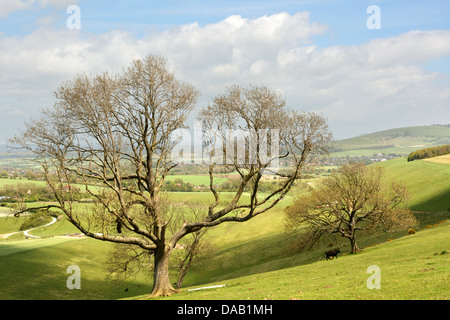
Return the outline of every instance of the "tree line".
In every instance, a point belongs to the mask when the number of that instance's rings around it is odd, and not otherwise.
[[[443,145],[439,146],[433,147],[417,150],[411,153],[408,156],[407,160],[408,162],[416,160],[430,158],[443,155],[450,154],[450,145]]]

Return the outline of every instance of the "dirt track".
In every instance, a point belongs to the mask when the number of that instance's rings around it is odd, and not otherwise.
[[[41,238],[37,236],[30,235],[29,232],[36,229],[46,227],[53,224],[57,221],[57,219],[52,217],[52,221],[49,223],[45,225],[30,229],[25,231],[21,231],[5,234],[0,234],[0,238],[7,238],[12,235],[15,234],[22,232],[28,237],[33,238]]]

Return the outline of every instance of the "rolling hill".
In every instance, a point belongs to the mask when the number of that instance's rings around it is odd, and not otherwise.
[[[414,211],[435,212],[450,212],[450,162],[445,162],[449,158],[446,156],[408,162],[405,157],[382,162],[375,164],[384,168],[386,177],[390,180],[405,184],[410,195],[409,202],[410,209]]]
[[[445,222],[419,232],[413,235],[403,237],[368,248],[360,254],[343,256],[330,261],[322,260],[308,264],[276,270],[208,283],[206,286],[227,285],[223,287],[194,291],[189,290],[200,286],[195,286],[184,289],[181,293],[168,298],[158,299],[195,300],[341,300],[421,300],[450,299],[450,270],[449,266],[450,254],[448,239],[448,232],[450,232],[450,222]],[[377,266],[380,271],[380,285],[378,290],[370,289],[367,284],[371,273],[367,271],[370,266]],[[133,298],[145,298],[145,296],[138,296]]]
[[[390,154],[390,153],[404,156],[418,149],[446,144],[450,144],[450,125],[434,125],[430,126],[420,126],[399,128],[382,131],[342,140],[337,141],[334,145],[333,150],[333,156],[368,156],[379,153]]]
[[[450,124],[446,125],[440,125],[420,126],[397,128],[381,131],[337,141],[333,144],[332,151],[332,156],[338,157],[343,156],[371,156],[374,154],[395,154],[399,156],[405,156],[418,149],[446,144],[450,144]],[[9,150],[5,145],[0,145],[0,167],[10,167],[24,169],[29,169],[35,167],[35,164],[25,159],[30,156],[27,152],[18,150]]]
[[[295,255],[286,251],[286,245],[295,238],[295,234],[285,235],[283,228],[283,207],[290,205],[295,192],[276,208],[245,223],[224,224],[211,229],[206,235],[214,250],[186,275],[184,292],[169,299],[391,299],[448,299],[450,270],[448,262],[450,249],[448,240],[449,222],[441,223],[450,218],[450,163],[448,157],[439,158],[407,162],[405,157],[373,164],[384,167],[387,178],[405,183],[411,195],[410,204],[420,222],[415,235],[405,236],[405,231],[389,234],[384,233],[365,235],[358,244],[365,250],[361,254],[344,256],[332,261],[323,261],[323,251],[329,246],[328,242],[310,251]],[[36,231],[34,235],[47,236],[48,239],[27,240],[18,236],[0,241],[0,281],[2,288],[0,299],[107,299],[140,298],[151,290],[151,279],[144,275],[119,283],[105,278],[104,265],[108,258],[111,244],[88,239],[64,239],[57,236],[77,231],[63,218],[54,225]],[[446,144],[450,135],[450,127],[434,126],[397,129],[351,139],[341,145],[349,151],[368,152],[389,149],[377,149],[377,143],[397,141],[399,146],[408,146],[416,150],[419,144]],[[382,271],[382,290],[369,290],[364,286],[368,275],[366,270],[369,265],[379,265]],[[68,290],[66,286],[67,275],[66,270],[69,265],[79,265],[82,271],[82,290]],[[185,193],[170,193],[174,201],[209,201],[211,194],[197,192]],[[12,219],[0,218],[0,231],[5,233],[14,231],[19,224]],[[226,283],[227,287],[189,292],[185,289]],[[342,247],[346,242],[340,239],[333,244]],[[414,135],[419,138],[413,142],[409,137]]]

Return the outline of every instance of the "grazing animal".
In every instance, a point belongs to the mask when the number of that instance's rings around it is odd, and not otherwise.
[[[339,249],[335,249],[333,250],[327,251],[325,252],[326,258],[326,260],[330,259],[330,257],[336,257],[336,259],[339,252],[340,254],[340,250]]]

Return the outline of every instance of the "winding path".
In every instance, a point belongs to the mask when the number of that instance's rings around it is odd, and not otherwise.
[[[40,238],[42,237],[30,235],[29,232],[36,229],[46,227],[51,225],[55,223],[57,220],[56,218],[52,217],[52,221],[49,223],[45,225],[37,227],[24,231],[20,231],[7,234],[0,234],[0,238],[7,238],[12,235],[15,234],[22,232],[26,235],[25,236],[32,238]]]

